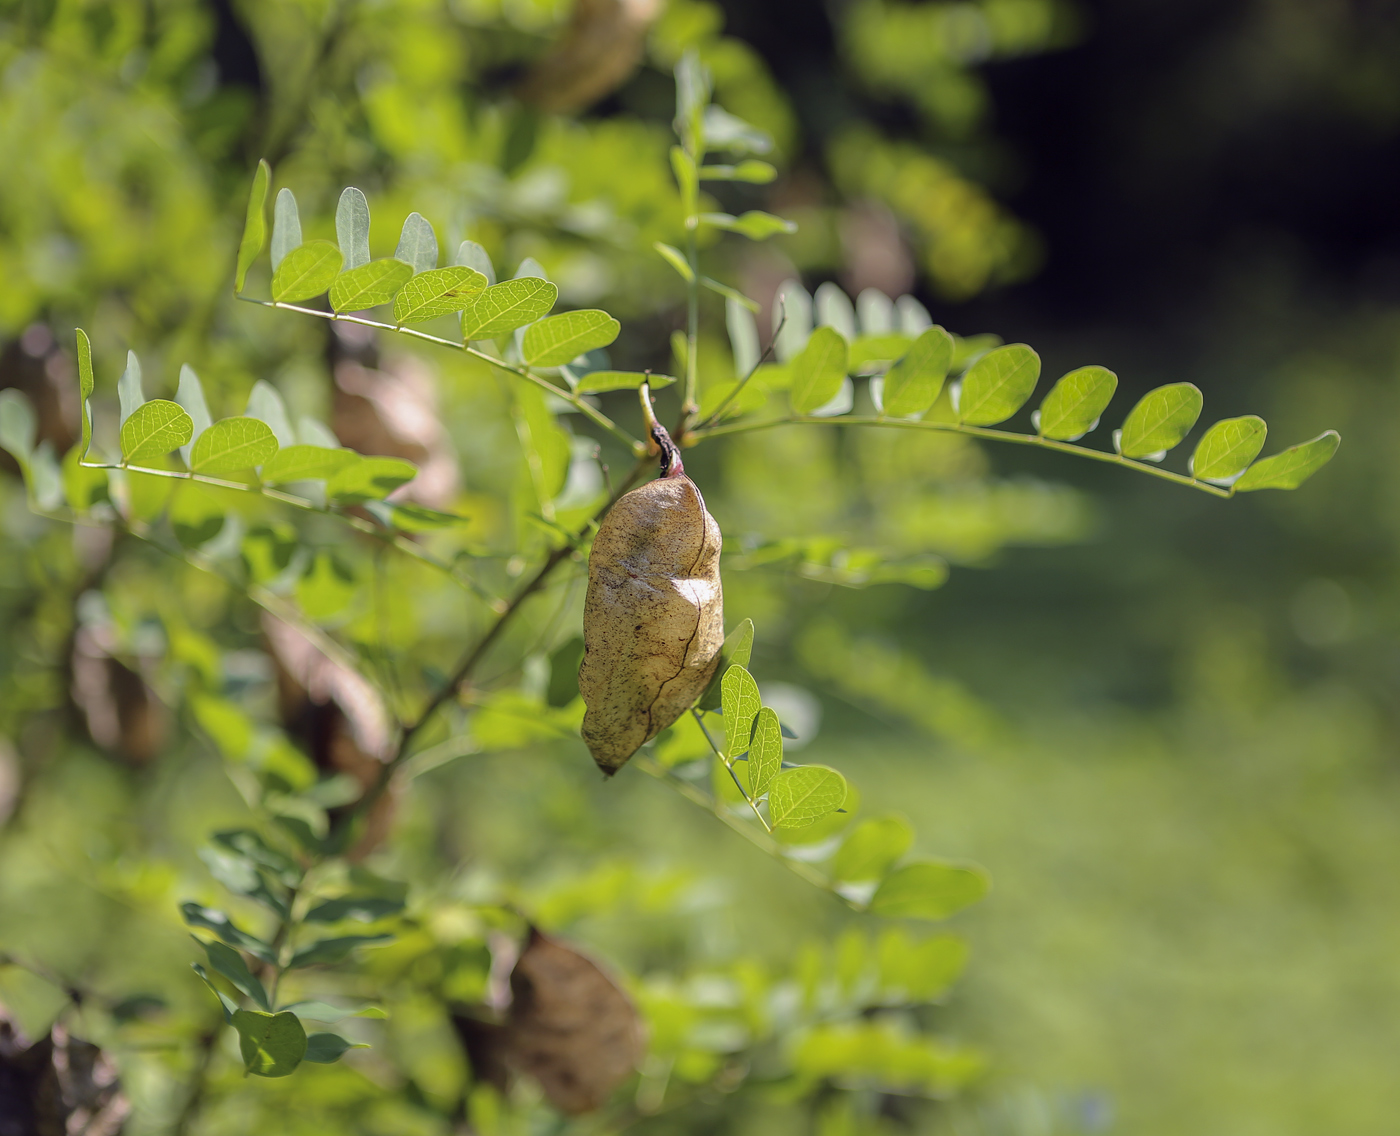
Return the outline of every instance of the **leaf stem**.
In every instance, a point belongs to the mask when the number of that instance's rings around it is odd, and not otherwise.
[[[880,416],[854,416],[816,417],[809,415],[790,415],[776,418],[705,427],[693,432],[692,437],[698,439],[740,434],[786,425],[838,425],[923,430],[961,434],[988,440],[1048,449],[1136,470],[1151,476],[1198,490],[1219,498],[1230,499],[1234,494],[1233,488],[1224,488],[1117,454],[1032,435],[958,423],[887,418]]]
[[[715,756],[724,764],[740,793],[766,831],[771,833],[772,827],[761,813],[755,800],[741,782],[734,767],[733,760],[720,750],[704,725],[700,711],[693,706],[690,711]]]
[[[529,381],[569,403],[578,411],[619,440],[635,455],[640,456],[645,450],[645,446],[582,397],[565,388],[558,387],[532,372],[528,367],[511,364],[477,348],[438,336],[393,324],[277,301],[256,299],[239,295],[236,299],[262,306],[292,311],[317,317],[333,322],[345,322],[411,337],[463,352]]]

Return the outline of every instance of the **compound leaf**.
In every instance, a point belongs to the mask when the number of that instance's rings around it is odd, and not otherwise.
[[[351,450],[298,444],[282,448],[264,463],[260,473],[260,480],[266,484],[279,484],[293,481],[326,479],[363,460],[360,455]]]
[[[612,344],[620,331],[620,323],[606,312],[597,309],[566,312],[540,320],[527,328],[522,342],[522,356],[527,364],[538,366],[556,366],[566,364],[578,355]]]
[[[486,289],[476,301],[463,313],[463,335],[465,341],[496,338],[538,320],[551,310],[558,296],[557,285],[537,277],[527,276],[501,282]]]
[[[384,258],[353,267],[336,277],[329,290],[329,300],[335,312],[360,311],[390,302],[396,294],[413,276],[413,266],[395,258]]]
[[[462,265],[419,272],[406,282],[395,298],[393,314],[396,324],[417,323],[460,311],[470,306],[487,288],[487,278],[477,270]]]

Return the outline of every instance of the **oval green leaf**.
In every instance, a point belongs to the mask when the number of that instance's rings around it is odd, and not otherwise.
[[[1242,492],[1266,489],[1295,489],[1330,461],[1340,444],[1340,435],[1335,431],[1329,430],[1311,441],[1297,445],[1252,465],[1235,484],[1235,492]]]
[[[189,441],[193,430],[193,423],[189,414],[175,402],[166,400],[150,400],[136,409],[121,427],[120,438],[123,460],[129,462],[150,459],[166,455]]]
[[[232,1024],[239,1036],[240,1050],[247,1072],[253,1075],[271,1078],[291,1075],[302,1061],[307,1051],[308,1039],[300,1020],[291,1012],[268,1013],[259,1011],[239,1010],[232,1015]]]
[[[394,257],[412,265],[416,274],[436,269],[438,258],[438,248],[436,236],[431,223],[415,211],[409,214],[404,223]]]
[[[726,732],[726,754],[730,757],[737,757],[749,749],[755,720],[761,708],[761,698],[757,684],[744,666],[733,664],[728,667],[721,682],[721,703]]]
[[[341,268],[342,256],[335,244],[322,240],[315,240],[301,245],[287,254],[278,267],[272,279],[271,291],[274,301],[293,303],[312,298],[325,292],[334,281]]]
[[[244,287],[247,272],[261,251],[266,239],[265,203],[270,180],[270,168],[266,160],[260,160],[254,178],[246,211],[245,226],[238,250],[235,289],[236,293],[241,293]]]
[[[838,881],[865,881],[882,879],[911,846],[914,835],[913,829],[904,818],[897,815],[864,821],[856,827],[847,838],[832,860],[831,876]]]
[[[1016,413],[1032,394],[1040,373],[1040,360],[1035,351],[1025,344],[1010,344],[990,351],[971,366],[963,378],[958,404],[959,421],[971,425],[990,426],[1004,421]]]
[[[194,471],[204,473],[226,473],[246,470],[264,463],[278,452],[278,444],[272,429],[261,420],[249,417],[233,417],[214,423],[201,433],[190,450],[190,466]]]
[[[382,499],[399,487],[415,478],[418,471],[414,465],[401,459],[385,457],[365,457],[341,470],[328,480],[327,496],[343,504]]]
[[[846,340],[831,327],[818,327],[812,331],[805,347],[795,357],[790,364],[791,374],[790,400],[793,410],[799,414],[807,414],[829,403],[839,392],[846,375],[849,349]]]
[[[505,335],[546,315],[557,301],[558,289],[553,283],[536,277],[521,277],[489,286],[463,315],[463,333],[465,341],[494,338]]]
[[[436,317],[461,311],[469,306],[485,291],[487,284],[486,277],[474,269],[463,266],[454,266],[426,271],[413,276],[403,285],[394,300],[394,320],[399,324],[423,322]]]
[[[1071,371],[1058,380],[1041,404],[1039,415],[1039,432],[1044,438],[1070,441],[1078,439],[1093,430],[1116,390],[1117,376],[1106,368],[1090,365]]]
[[[90,445],[92,429],[90,399],[95,383],[91,354],[91,346],[89,338],[84,330],[80,328],[76,330],[77,352],[79,367],[80,389],[81,439],[78,460],[82,461],[86,458]]]
[[[647,382],[651,389],[660,389],[673,384],[677,380],[669,375],[637,372],[609,371],[594,371],[582,377],[576,388],[577,393],[594,393],[625,389],[638,389],[642,382]]]
[[[764,706],[756,716],[754,730],[748,758],[748,770],[750,790],[754,797],[762,796],[782,769],[783,753],[783,739],[780,721],[775,711]]]
[[[885,878],[873,896],[868,909],[871,913],[883,916],[941,920],[981,900],[989,889],[989,878],[979,869],[937,862],[917,862],[900,867]]]
[[[369,244],[368,240],[370,223],[369,207],[364,193],[356,187],[347,187],[341,194],[336,211],[335,221],[338,245],[343,255],[346,270],[354,270],[370,262]]]
[[[1250,415],[1220,421],[1211,426],[1200,440],[1191,459],[1190,468],[1193,476],[1199,479],[1213,481],[1229,481],[1243,472],[1258,455],[1264,444],[1267,432],[1266,422],[1256,416]]]
[[[922,414],[930,408],[940,393],[952,360],[953,344],[951,336],[942,327],[936,326],[924,331],[890,369],[885,378],[882,397],[882,413],[894,417],[906,417]]]
[[[266,484],[279,484],[293,481],[326,479],[363,460],[359,454],[349,449],[337,448],[333,449],[311,445],[298,444],[283,448],[264,463],[260,473],[260,480]]]
[[[770,822],[778,828],[800,828],[811,824],[840,809],[847,799],[847,787],[844,777],[837,771],[821,766],[804,766],[782,771],[774,779],[769,789],[768,808]]]
[[[538,366],[555,366],[567,364],[578,355],[610,345],[618,337],[621,323],[604,311],[592,309],[566,312],[543,319],[531,325],[524,334],[522,345],[522,356],[527,364]]]
[[[352,268],[336,277],[330,288],[329,297],[332,308],[337,312],[360,311],[390,302],[396,294],[413,276],[412,266],[394,258],[384,258]]]
[[[307,1042],[307,1048],[303,1058],[306,1062],[327,1064],[334,1063],[348,1050],[354,1048],[369,1048],[363,1043],[352,1043],[337,1034],[326,1032],[322,1032],[309,1035]]]
[[[1151,391],[1140,400],[1128,414],[1118,438],[1118,450],[1124,457],[1141,458],[1162,454],[1179,444],[1194,425],[1201,412],[1203,401],[1201,391],[1191,383],[1184,382],[1164,386]]]

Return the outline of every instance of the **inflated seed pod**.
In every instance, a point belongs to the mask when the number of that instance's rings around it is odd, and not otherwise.
[[[587,708],[581,733],[599,767],[611,776],[642,746],[679,718],[704,691],[717,666],[724,636],[720,571],[721,534],[697,487],[685,473],[679,451],[663,427],[653,421],[645,393],[651,436],[661,452],[661,477],[622,496],[603,519],[592,546],[584,618],[584,655],[579,674],[579,688]]]

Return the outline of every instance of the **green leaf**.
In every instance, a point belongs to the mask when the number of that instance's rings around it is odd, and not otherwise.
[[[915,341],[915,337],[896,332],[892,333],[861,334],[851,346],[849,369],[851,373],[859,373],[869,369],[878,362],[894,363],[907,354]]]
[[[214,538],[224,529],[226,511],[223,504],[204,490],[198,483],[189,482],[178,486],[173,495],[168,510],[168,517],[177,540],[184,548],[198,548]]]
[[[726,315],[726,327],[733,355],[735,376],[742,378],[754,371],[762,358],[757,327],[752,311],[736,299],[727,299],[725,307]]]
[[[282,448],[264,463],[260,475],[261,482],[274,485],[293,481],[327,479],[362,460],[360,455],[351,450],[342,448],[330,449],[317,446],[297,444]]]
[[[953,338],[939,325],[925,330],[886,374],[882,394],[883,414],[894,417],[907,417],[924,414],[939,397],[952,359]]]
[[[274,273],[271,286],[272,299],[281,302],[294,303],[315,297],[325,292],[334,281],[341,268],[342,256],[337,246],[328,241],[316,240],[305,243],[288,253]]]
[[[636,390],[644,381],[654,390],[669,386],[677,381],[673,376],[652,373],[603,370],[591,372],[583,376],[576,388],[576,393],[594,393],[625,389]]]
[[[202,385],[196,373],[187,363],[181,366],[175,401],[184,408],[192,422],[191,441],[180,448],[182,457],[188,466],[193,442],[208,428],[212,421],[202,389]]]
[[[1091,365],[1079,368],[1064,375],[1055,384],[1042,402],[1039,410],[1038,429],[1041,436],[1049,439],[1071,441],[1076,440],[1094,429],[1116,390],[1118,377],[1104,367]]]
[[[1248,468],[1258,455],[1264,444],[1267,432],[1266,422],[1257,416],[1250,415],[1220,421],[1209,427],[1198,443],[1190,462],[1191,475],[1202,480],[1228,482]]]
[[[295,863],[289,856],[270,845],[257,831],[247,829],[217,831],[212,838],[214,843],[270,871],[280,882],[289,887],[295,885],[300,875]]]
[[[366,197],[358,188],[346,187],[338,200],[335,219],[337,242],[343,257],[345,269],[352,270],[365,266],[370,262],[369,242],[370,214]]]
[[[80,384],[80,395],[81,437],[78,460],[85,460],[90,446],[92,428],[90,400],[95,384],[90,341],[85,331],[79,327],[76,331],[77,350]]]
[[[1243,492],[1267,489],[1295,489],[1331,460],[1340,444],[1340,435],[1335,431],[1328,430],[1316,438],[1264,459],[1251,466],[1235,484],[1235,491]]]
[[[184,920],[188,925],[209,930],[230,945],[247,951],[263,961],[275,962],[275,954],[269,944],[245,932],[234,923],[227,913],[191,902],[181,904],[181,909]]]
[[[413,266],[394,258],[384,258],[353,267],[337,276],[330,286],[329,297],[332,308],[337,312],[360,311],[391,302],[397,293],[413,276]]]
[[[750,791],[756,798],[764,793],[781,770],[783,759],[783,737],[780,723],[775,711],[763,706],[756,717],[748,761]]]
[[[243,291],[248,270],[262,250],[266,237],[265,203],[270,180],[270,168],[266,160],[260,160],[254,178],[246,211],[245,226],[238,250],[235,284],[235,293]]]
[[[694,273],[684,254],[679,250],[667,244],[658,241],[653,243],[653,248],[674,268],[684,281],[690,284],[694,279]]]
[[[331,477],[327,484],[327,496],[341,503],[355,503],[381,499],[417,476],[417,468],[410,463],[401,459],[382,457],[366,457],[359,462],[348,466]]]
[[[614,342],[620,331],[620,323],[606,312],[598,309],[589,309],[566,312],[540,320],[527,328],[523,337],[522,356],[527,364],[542,367],[564,365],[576,357],[589,351],[605,347]]]
[[[288,970],[314,965],[333,964],[343,961],[356,949],[363,946],[387,942],[394,938],[393,934],[380,934],[378,935],[353,935],[320,940],[296,952],[288,964]]]
[[[37,427],[35,414],[28,398],[14,387],[0,390],[0,446],[10,452],[22,466],[27,466],[34,448]]]
[[[1006,420],[1016,413],[1032,394],[1040,373],[1040,358],[1031,348],[1023,344],[1011,344],[990,351],[971,366],[963,377],[958,404],[959,420],[970,425],[991,426]]]
[[[472,240],[464,240],[460,243],[453,264],[472,268],[482,273],[486,278],[488,286],[496,283],[495,271],[488,253],[482,245]]]
[[[304,918],[306,922],[332,923],[351,918],[366,922],[371,922],[401,912],[406,904],[403,898],[390,896],[371,896],[349,895],[321,902],[309,910]]]
[[[303,1001],[284,1005],[281,1009],[296,1013],[299,1018],[332,1024],[350,1017],[360,1017],[374,1019],[383,1019],[388,1017],[387,1013],[379,1007],[368,1005],[357,1008],[341,1008],[319,1001]]]
[[[295,1014],[285,1011],[273,1014],[260,1011],[240,1010],[233,1014],[232,1024],[239,1036],[240,1050],[247,1072],[253,1075],[271,1078],[291,1075],[307,1053],[308,1041],[304,1028]]]
[[[194,425],[189,414],[175,402],[161,399],[143,403],[123,424],[120,431],[120,441],[124,462],[140,461],[163,456],[189,442]]]
[[[285,403],[279,391],[265,379],[258,379],[250,392],[245,415],[265,422],[272,430],[280,447],[292,445],[296,439]]]
[[[747,668],[749,664],[754,640],[755,628],[752,619],[746,617],[726,638],[721,649],[721,661],[705,692],[697,702],[698,709],[709,711],[722,709],[722,678],[731,664]]]
[[[1151,391],[1140,400],[1129,413],[1116,439],[1119,452],[1126,457],[1156,460],[1182,441],[1199,417],[1202,407],[1202,394],[1193,384],[1184,382],[1164,386]]]
[[[303,243],[297,203],[291,189],[283,187],[277,194],[274,206],[274,219],[270,252],[274,274],[286,257]]]
[[[205,847],[198,853],[215,879],[233,892],[255,900],[272,910],[281,918],[289,916],[290,910],[286,897],[273,891],[258,866],[243,856],[218,847]]]
[[[126,366],[118,380],[119,414],[119,428],[146,401],[142,388],[142,370],[139,358],[129,349]]]
[[[437,268],[438,247],[435,233],[431,224],[416,211],[408,216],[404,223],[394,257],[411,265],[416,275]]]
[[[214,423],[200,435],[191,450],[191,468],[197,472],[212,474],[243,471],[265,463],[278,451],[278,444],[272,429],[265,423],[252,417],[232,417]]]
[[[830,327],[839,332],[849,345],[857,338],[857,327],[854,306],[845,291],[833,282],[828,281],[819,286],[814,295],[814,303],[817,325]]]
[[[702,120],[703,140],[706,148],[732,151],[740,153],[746,152],[765,153],[772,147],[772,140],[767,134],[717,105],[712,104],[705,107]]]
[[[790,395],[792,409],[799,414],[808,414],[830,402],[839,392],[847,372],[848,348],[846,340],[831,327],[818,327],[812,331],[806,345],[793,360],[791,366],[792,377]]]
[[[251,974],[241,954],[222,942],[214,941],[201,944],[207,955],[211,967],[226,978],[241,992],[252,999],[264,1010],[270,1010],[267,994],[261,982]]]
[[[777,234],[789,234],[797,232],[798,225],[794,222],[759,210],[750,210],[738,216],[726,213],[701,213],[698,218],[701,223],[742,234],[752,240],[759,241]]]
[[[415,503],[390,504],[382,501],[371,501],[366,504],[367,509],[381,524],[407,532],[424,532],[464,526],[471,523],[471,518],[457,514],[440,511]]]
[[[978,869],[939,862],[916,862],[897,869],[885,878],[873,896],[868,909],[871,913],[893,918],[898,917],[941,920],[981,900],[989,889],[989,881],[985,873]]]
[[[749,749],[755,720],[762,706],[759,689],[755,681],[744,666],[732,663],[725,672],[721,684],[721,701],[726,731],[726,755],[732,758],[739,756]]]
[[[799,828],[807,826],[840,809],[847,799],[847,787],[844,777],[837,771],[821,766],[803,766],[782,771],[774,779],[769,790],[768,807],[770,822],[777,828]]]
[[[86,467],[80,464],[81,443],[74,445],[62,461],[63,492],[71,508],[80,513],[87,513],[95,503],[109,498],[109,484],[106,470]],[[0,392],[0,399],[6,397]]]
[[[833,858],[830,869],[832,877],[839,881],[865,881],[882,879],[912,845],[914,830],[904,818],[897,815],[863,821],[851,832]]]
[[[353,571],[332,550],[322,549],[317,552],[297,582],[296,589],[297,601],[305,615],[315,623],[330,620],[346,609],[354,599],[359,587]]]
[[[463,315],[463,341],[497,338],[535,321],[546,315],[553,307],[558,295],[557,285],[536,277],[523,277],[496,284],[486,289],[477,300]]]
[[[739,291],[708,276],[701,276],[699,280],[700,284],[707,289],[725,297],[727,301],[733,301],[753,312],[760,311],[760,305]]]
[[[223,1013],[224,1019],[227,1024],[232,1024],[233,1016],[238,1010],[238,1005],[219,990],[201,964],[192,963],[191,967],[200,978],[215,995],[219,1002]]]
[[[407,281],[395,297],[393,313],[395,322],[399,324],[423,322],[441,316],[461,311],[470,306],[487,288],[486,276],[474,269],[460,266],[423,271]]]
[[[306,1062],[326,1064],[334,1063],[348,1050],[354,1048],[370,1048],[364,1043],[352,1043],[337,1034],[326,1032],[310,1034],[307,1040],[307,1047],[303,1058]]]
[[[750,159],[734,165],[709,165],[701,167],[697,173],[701,180],[739,181],[755,184],[765,184],[775,180],[777,173],[776,168],[769,163],[756,159]]]

